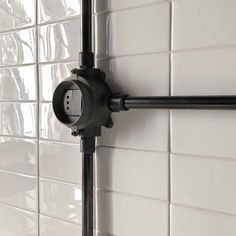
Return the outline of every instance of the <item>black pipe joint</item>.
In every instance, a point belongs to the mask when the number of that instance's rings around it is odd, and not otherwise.
[[[72,131],[72,136],[77,136],[79,135],[84,137],[101,136],[101,127],[103,126],[109,128],[113,127],[113,123],[111,117],[111,112],[107,105],[108,100],[112,93],[105,81],[105,73],[99,69],[80,68],[82,69],[73,69],[71,77],[68,78],[59,84],[55,90],[53,97],[53,106],[54,112],[58,120],[65,125],[69,127]]]

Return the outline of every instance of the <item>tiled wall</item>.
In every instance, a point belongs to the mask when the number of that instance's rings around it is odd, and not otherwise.
[[[77,66],[77,57],[80,45],[80,7],[79,0],[0,0],[0,185],[0,236],[81,236],[81,163],[78,138],[72,138],[68,129],[61,125],[54,117],[51,104],[53,90],[58,83],[70,74],[70,70]],[[236,236],[236,178],[235,111],[140,111],[113,114],[115,126],[112,130],[103,130],[103,136],[99,138],[96,159],[96,230],[98,236]],[[236,94],[236,35],[236,0],[95,0],[96,64],[107,72],[107,81],[115,90],[134,95],[181,95]]]

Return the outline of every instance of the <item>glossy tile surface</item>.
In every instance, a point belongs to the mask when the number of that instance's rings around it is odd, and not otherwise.
[[[68,142],[79,142],[79,138],[78,137],[74,137],[71,135],[71,131],[64,125],[59,122],[56,118],[53,111],[52,106],[51,104],[47,103],[43,103],[41,104],[40,105],[40,128],[39,133],[40,131],[40,137],[44,139],[50,139],[63,141]]]
[[[40,227],[41,229],[40,236],[53,236],[51,235],[60,236],[68,236],[66,235],[75,236],[80,236],[82,235],[82,231],[81,226],[70,223],[64,221],[58,220],[51,218],[43,216],[41,216],[40,219]]]
[[[168,153],[161,153],[138,151],[122,149],[112,148],[103,148],[99,147],[101,148],[97,148],[96,156],[97,164],[97,184],[98,188],[103,189],[116,191],[136,194],[154,198],[159,199],[168,200],[168,188],[167,190],[168,182]]]
[[[132,7],[143,6],[153,3],[163,1],[161,0],[124,0],[120,1],[114,0],[96,0],[95,3],[95,10],[97,13],[107,11],[118,10]]]
[[[40,92],[40,100],[43,101],[52,101],[52,99],[53,93],[57,85],[68,77],[71,76],[71,70],[74,68],[78,68],[78,64],[77,62],[75,63],[61,63],[57,64],[41,65],[39,67],[39,72]]]
[[[17,236],[15,235],[24,236],[38,236],[38,222],[37,224],[38,218],[36,213],[34,213],[10,207],[0,204],[0,219],[1,231],[1,235],[6,236]]]
[[[63,60],[78,60],[78,53],[80,50],[80,20],[75,20],[67,22],[47,25],[39,27],[39,62],[47,62]]]
[[[0,31],[1,31],[18,28],[20,27],[34,25],[35,23],[35,0],[12,0],[8,1],[2,0],[0,2],[0,13],[1,17],[0,26]]]
[[[16,174],[10,172],[4,171],[0,171],[0,186],[1,184],[0,193],[0,202],[3,203],[24,209],[32,211],[37,211],[37,179],[34,177],[24,175]]]
[[[235,186],[236,170],[236,161],[227,161],[220,159],[213,159],[197,157],[177,156],[173,154],[171,161],[171,169],[172,173],[171,177],[172,187],[171,198],[173,203],[179,203],[187,205],[194,206],[219,212],[227,213],[236,215],[236,190]]]
[[[112,117],[113,119],[114,125],[112,129],[102,129],[102,137],[98,137],[98,144],[108,146],[146,150],[164,151],[168,151],[168,123],[169,115],[168,111],[141,110],[137,111],[130,111],[126,113],[114,113]]]
[[[36,104],[30,103],[0,103],[0,114],[5,114],[1,117],[0,122],[0,134],[9,135],[24,136],[35,137],[36,133]]]
[[[236,82],[235,78],[236,72],[236,64],[234,60],[236,53],[236,48],[224,48],[224,49],[195,51],[179,53],[174,53],[173,58],[174,66],[173,64],[172,87],[172,95],[231,95],[236,93]]]
[[[221,235],[234,236],[236,233],[236,217],[228,215],[215,213],[215,212],[204,211],[198,209],[188,208],[172,205],[171,208],[171,236],[200,236],[198,235],[205,236],[223,236]]]
[[[96,16],[96,30],[97,36],[96,49],[97,57],[102,57],[123,55],[132,54],[138,54],[162,51],[169,51],[169,28],[170,18],[169,20],[170,7],[169,3],[163,3],[145,7],[117,12],[109,14],[104,14]]]
[[[35,175],[36,177],[37,173],[37,147],[36,140],[31,140],[15,138],[5,137],[0,137],[0,169],[12,171],[24,174]]]
[[[171,122],[172,130],[171,145],[171,149],[173,153],[188,154],[210,156],[235,158],[236,151],[234,139],[235,135],[235,124],[236,112],[234,111],[213,110],[205,111],[200,111],[172,111]]]
[[[39,12],[39,22],[42,23],[59,20],[75,16],[78,16],[80,13],[80,1],[78,0],[49,0],[51,1],[45,0],[38,0]]]
[[[34,66],[27,66],[23,67],[15,67],[3,69],[0,69],[0,100],[8,101],[27,100],[36,100],[37,83],[36,72],[36,67]]]
[[[97,66],[106,72],[106,79],[109,84],[114,91],[121,91],[128,94],[135,96],[147,96],[145,95],[154,96],[160,96],[169,95],[169,53],[165,53],[161,54],[151,54],[135,56],[121,57],[103,60],[97,60]],[[143,83],[144,79],[147,82]]]
[[[236,29],[230,25],[236,20],[235,8],[236,10],[236,2],[233,0],[227,0],[223,1],[219,0],[183,0],[179,1],[173,1],[173,46],[174,50],[180,49],[191,48],[207,47],[211,46],[235,44],[236,36]]]
[[[40,208],[43,215],[54,217],[70,222],[79,223],[81,224],[81,203],[82,205],[81,198],[82,198],[81,193],[81,188],[76,185],[46,180],[40,180]]]
[[[0,61],[0,66],[9,65],[23,64],[30,63],[34,63],[35,61],[36,45],[35,30],[33,29],[27,29],[23,30],[15,31],[3,34],[0,34],[0,56],[1,54]]]
[[[159,235],[167,236],[168,226],[168,205],[167,203],[135,196],[124,195],[116,193],[98,191],[97,196],[97,212],[98,216],[97,221],[97,227],[99,232],[105,233],[113,235],[118,235],[127,236],[134,235],[139,236],[148,235],[152,236]]]
[[[50,178],[81,184],[82,182],[82,162],[80,150],[80,146],[78,144],[72,145],[74,144],[67,144],[48,142],[40,142],[40,147],[39,151],[40,157],[40,177]]]

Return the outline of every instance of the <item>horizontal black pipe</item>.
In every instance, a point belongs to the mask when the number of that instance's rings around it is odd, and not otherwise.
[[[236,109],[236,96],[168,96],[159,96],[151,97],[147,96],[143,97],[119,96],[114,96],[110,98],[108,106],[113,111],[119,111],[133,109]]]

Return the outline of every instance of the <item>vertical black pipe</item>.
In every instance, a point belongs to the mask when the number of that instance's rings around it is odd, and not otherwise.
[[[93,236],[93,202],[94,204],[93,197],[93,154],[95,151],[95,138],[93,137],[81,137],[81,141],[82,163],[82,236]]]
[[[81,0],[81,47],[80,60],[80,64],[81,68],[93,68],[94,64],[94,58],[93,49],[92,22],[92,0]]]
[[[93,234],[93,154],[84,154],[83,152],[82,159],[82,169],[83,167],[82,176],[83,180],[82,191],[82,230],[83,231],[82,236],[92,236]]]

